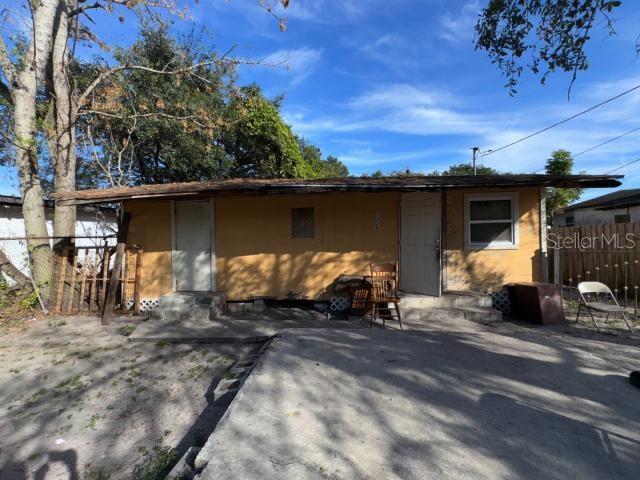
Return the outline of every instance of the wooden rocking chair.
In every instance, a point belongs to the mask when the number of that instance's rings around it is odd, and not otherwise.
[[[399,299],[397,290],[398,282],[398,264],[390,263],[370,264],[371,278],[372,285],[371,294],[371,300],[372,308],[370,324],[371,329],[374,319],[381,318],[385,327],[386,319],[394,319],[389,308],[389,304],[393,302],[400,328],[403,329],[399,304]],[[381,316],[381,309],[385,311]]]

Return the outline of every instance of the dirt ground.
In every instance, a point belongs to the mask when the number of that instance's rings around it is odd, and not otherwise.
[[[155,472],[170,463],[190,446],[203,444],[226,408],[213,404],[213,389],[231,365],[257,349],[259,345],[234,345],[143,343],[130,342],[125,335],[137,321],[117,318],[109,327],[102,327],[96,317],[68,317],[33,320],[26,329],[0,332],[0,480],[52,479],[97,480],[136,479],[153,479]]]

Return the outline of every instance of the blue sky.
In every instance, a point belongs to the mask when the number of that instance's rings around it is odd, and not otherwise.
[[[259,6],[258,0],[203,0],[197,4],[190,4],[191,20],[177,21],[173,29],[188,31],[194,24],[206,26],[221,51],[237,43],[236,55],[281,65],[241,67],[241,82],[257,81],[269,96],[285,94],[282,113],[294,130],[347,164],[352,174],[405,169],[427,172],[470,160],[472,145],[489,151],[570,115],[640,83],[640,64],[634,48],[640,29],[640,4],[628,1],[614,14],[617,35],[608,37],[604,24],[596,26],[589,49],[591,69],[580,74],[568,100],[569,75],[553,74],[544,87],[535,76],[525,75],[514,98],[504,87],[505,80],[483,52],[473,49],[473,25],[485,0],[396,0],[392,2],[377,0],[293,0],[285,15],[289,26],[282,34],[275,20]],[[483,159],[485,165],[518,173],[528,173],[541,168],[553,149],[564,148],[577,153],[640,125],[640,93],[633,93],[569,123]],[[640,156],[640,131],[576,158],[576,170],[594,174],[604,173]],[[107,42],[126,44],[135,37],[134,21],[120,25],[115,17],[98,16],[98,31]],[[624,188],[640,187],[640,163],[616,172],[625,174]],[[16,183],[13,174],[5,168],[0,171],[0,192],[15,191]],[[593,190],[583,196],[587,198],[607,191]]]

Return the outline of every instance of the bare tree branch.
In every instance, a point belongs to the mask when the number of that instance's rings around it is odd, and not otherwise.
[[[197,115],[188,115],[182,116],[169,114],[165,112],[159,112],[137,113],[129,115],[120,115],[97,110],[84,110],[78,114],[81,115],[96,115],[121,120],[128,120],[158,117],[182,121],[187,120],[202,128],[208,128],[209,126],[203,123],[198,120],[199,116]]]
[[[213,83],[194,73],[194,71],[201,67],[216,65],[259,65],[275,67],[286,63],[286,61],[282,61],[270,64],[265,63],[261,60],[247,60],[228,58],[228,56],[235,48],[235,44],[225,55],[217,59],[200,62],[184,67],[176,69],[169,69],[170,63],[162,70],[140,65],[123,65],[109,69],[101,73],[85,90],[78,98],[78,104],[81,108],[85,104],[89,96],[103,81],[120,72],[131,70],[144,71],[150,73],[161,75],[177,75],[187,73],[196,76],[207,83]]]

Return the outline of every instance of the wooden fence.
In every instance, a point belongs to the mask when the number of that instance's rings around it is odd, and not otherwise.
[[[633,307],[637,314],[639,296],[640,276],[640,223],[626,223],[625,224],[595,225],[568,227],[560,227],[551,229],[548,236],[548,246],[550,262],[550,269],[553,273],[553,281],[572,291],[581,281],[599,281],[608,285],[621,303],[626,306]]]
[[[141,248],[134,246],[125,246],[123,255],[117,256],[117,246],[103,246],[81,247],[68,246],[54,249],[54,273],[49,303],[53,313],[76,314],[104,311],[112,279],[113,273],[117,271],[115,287],[115,305],[120,311],[133,310],[138,314],[140,310],[140,298],[139,271],[143,252]]]

